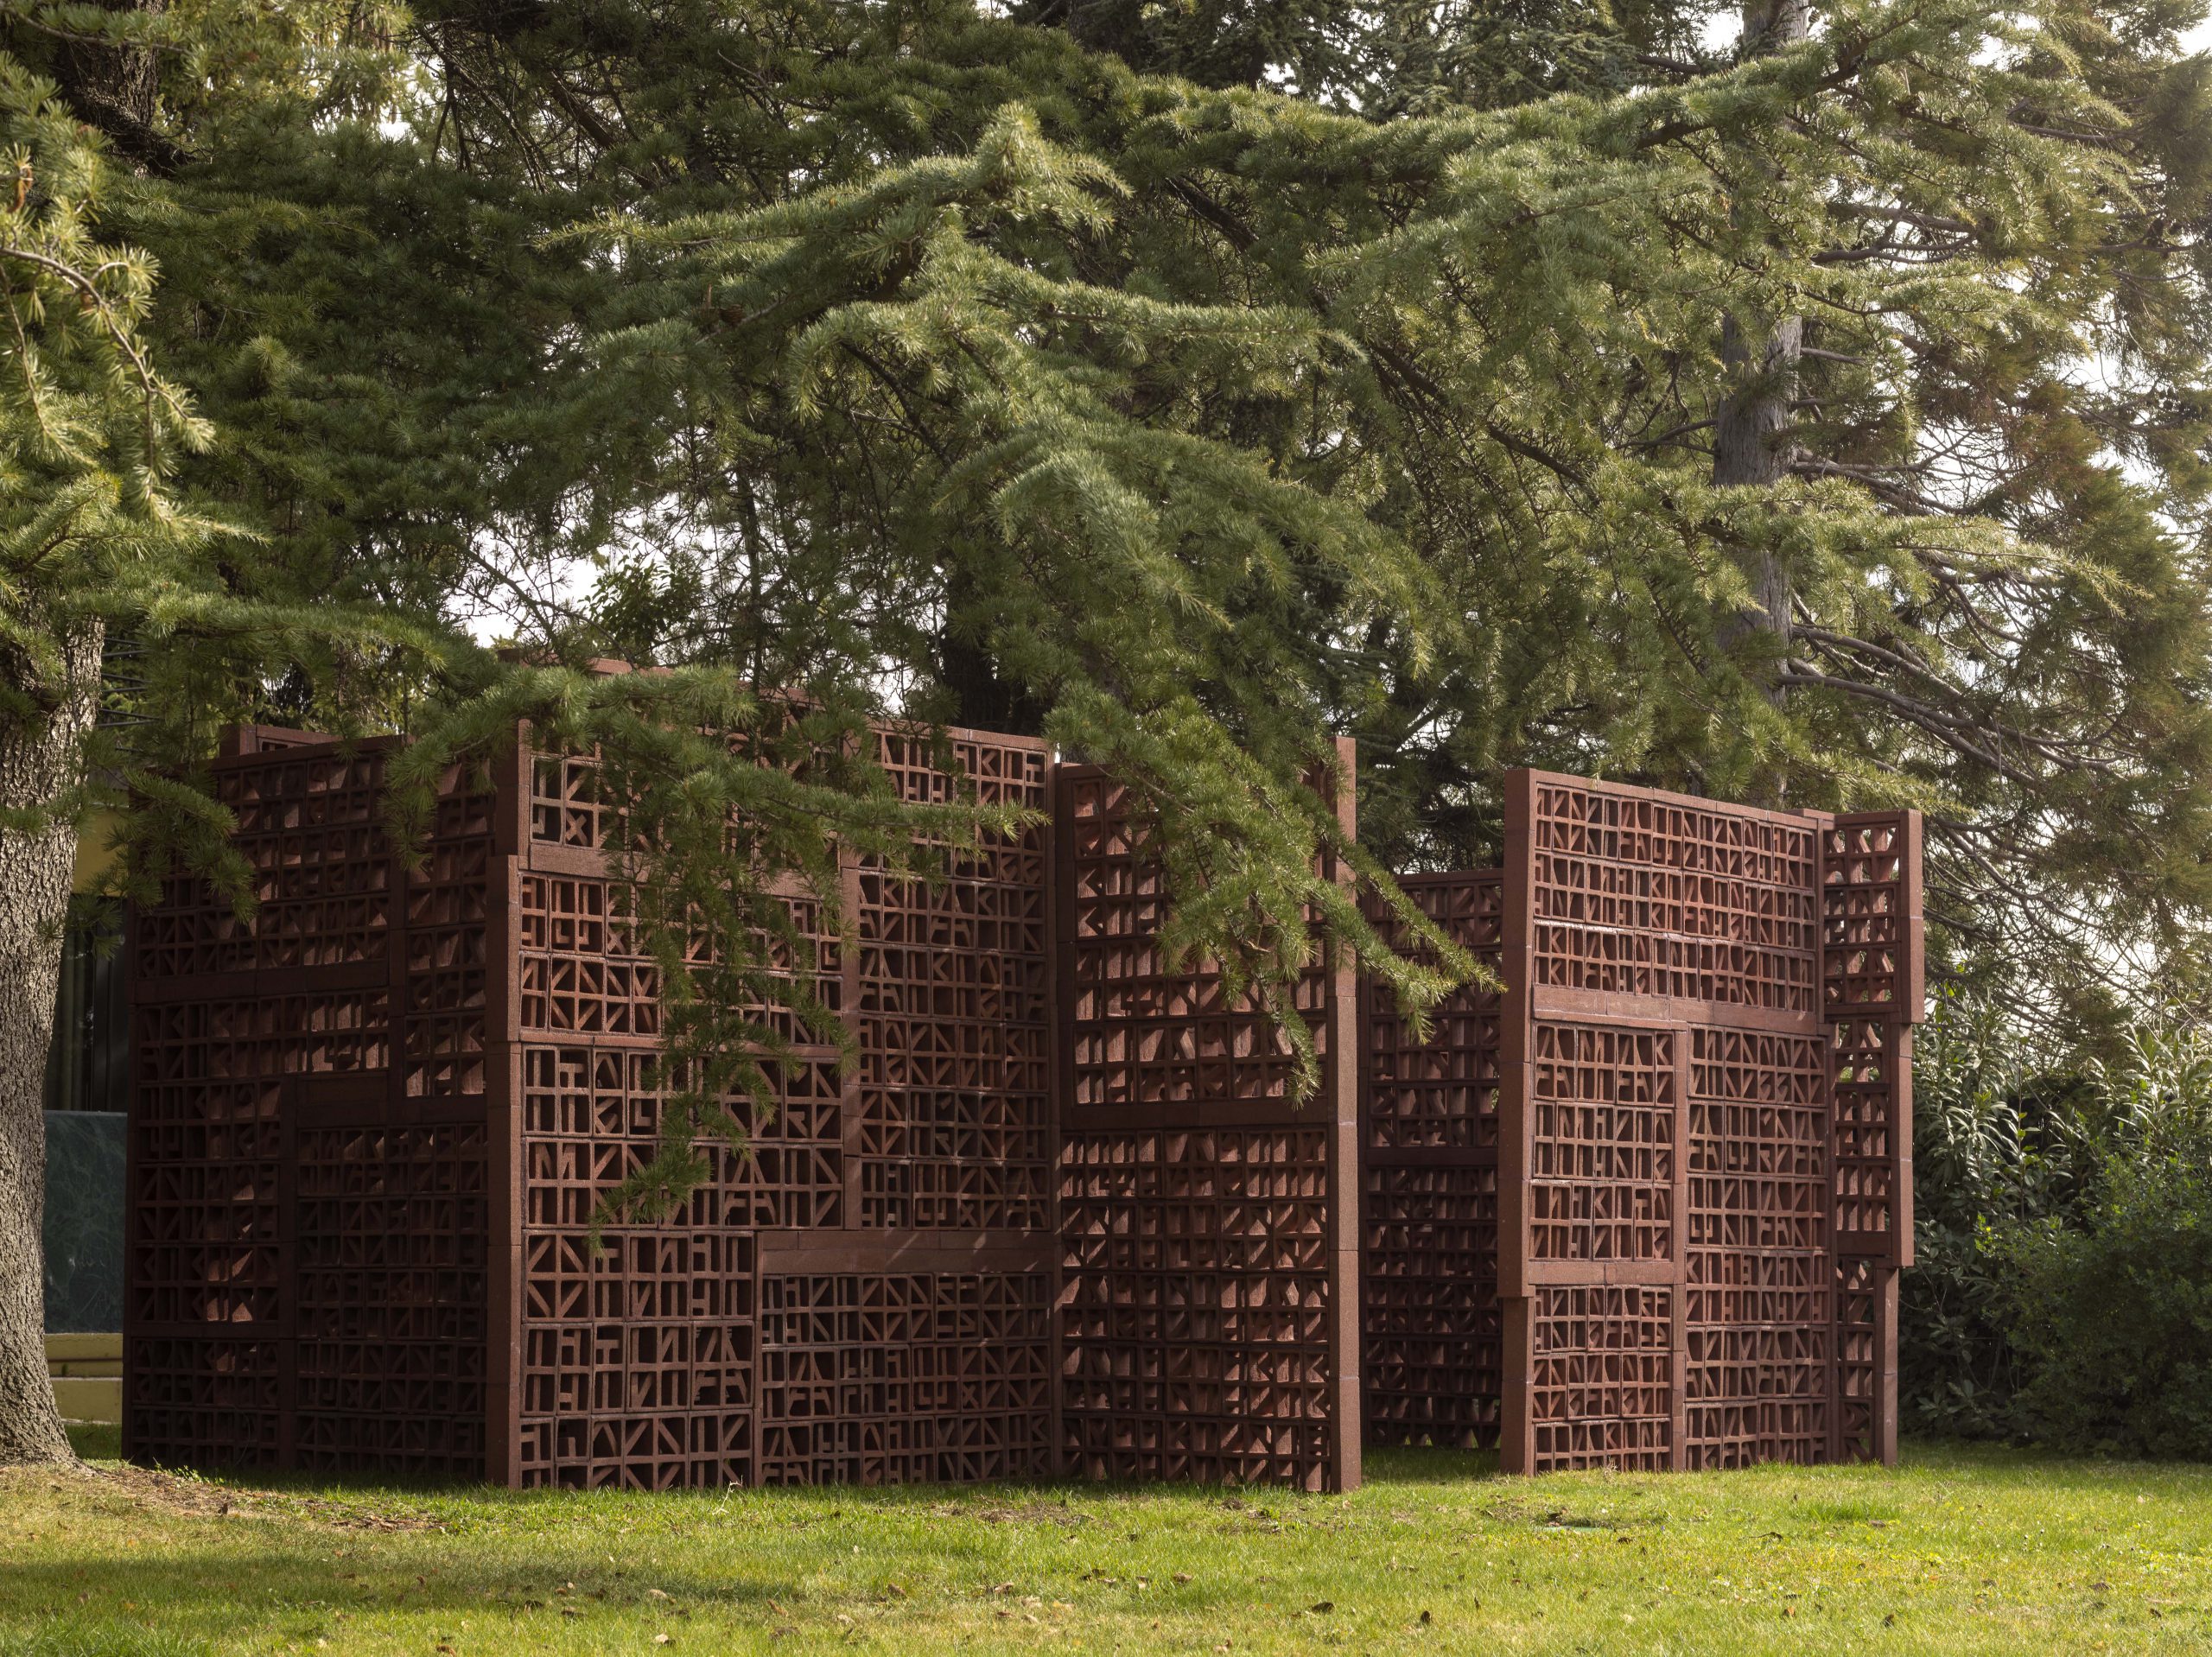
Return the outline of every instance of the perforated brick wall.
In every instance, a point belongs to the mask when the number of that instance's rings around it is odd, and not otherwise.
[[[1073,816],[1041,742],[979,733],[878,730],[876,756],[903,798],[1017,803],[1035,815],[1024,833],[979,847],[922,845],[919,874],[849,855],[838,879],[853,936],[841,939],[822,897],[794,884],[780,898],[811,948],[782,961],[845,1025],[856,1063],[781,1009],[761,1009],[789,1048],[765,1060],[774,1108],[724,1100],[746,1146],[700,1140],[709,1177],[662,1220],[607,1219],[606,1199],[655,1154],[664,1111],[659,968],[643,949],[592,759],[533,752],[524,733],[480,791],[452,778],[421,860],[410,868],[385,840],[383,742],[349,748],[300,733],[239,732],[217,771],[263,898],[251,926],[206,889],[181,881],[138,918],[130,1443],[134,1455],[174,1463],[483,1476],[517,1485],[665,1487],[1034,1478],[1059,1471],[1332,1485],[1357,1478],[1357,1406],[1346,1331],[1357,1302],[1338,1182],[1350,1172],[1351,977],[1341,968],[1311,975],[1299,994],[1332,1068],[1320,1107],[1291,1104],[1288,1063],[1253,1008],[1224,1006],[1212,975],[1166,972],[1141,934],[1160,917],[1155,879],[1120,817],[1104,841]],[[1134,997],[1088,1007],[1061,1053],[1057,966],[1112,977]]]
[[[1502,1387],[1502,1311],[1497,1294],[1499,994],[1487,987],[1465,987],[1435,1009],[1427,1038],[1417,1041],[1388,995],[1363,984],[1361,1148],[1363,1426],[1366,1443],[1497,1446]],[[1504,898],[1498,872],[1404,876],[1401,884],[1421,911],[1494,973],[1500,963]],[[1406,947],[1404,930],[1378,905],[1369,914],[1393,947]]]
[[[1064,766],[1059,770],[1060,922],[1068,1084],[1059,1161],[1065,1442],[1070,1467],[1090,1476],[1290,1483],[1313,1489],[1350,1488],[1358,1482],[1356,987],[1349,961],[1332,958],[1305,976],[1295,994],[1321,1053],[1325,1080],[1318,1098],[1294,1104],[1289,1054],[1253,1004],[1230,999],[1214,971],[1175,971],[1158,944],[1166,899],[1126,790],[1095,768]]]
[[[1592,1465],[1689,1468],[1894,1456],[1894,1274],[1908,1231],[1909,1079],[1899,1059],[1920,1008],[1917,817],[1907,813],[1831,820],[1523,771],[1508,778],[1501,1292],[1507,1302],[1504,1463],[1512,1470]]]
[[[233,810],[260,904],[250,924],[205,884],[179,878],[134,918],[128,948],[132,993],[133,1088],[129,1126],[124,1444],[136,1459],[177,1464],[480,1474],[486,1455],[490,1229],[483,1061],[486,1045],[487,801],[449,777],[419,869],[396,857],[381,826],[386,740],[346,746],[299,733],[251,728],[232,733],[213,771],[215,795]]]
[[[1770,812],[1538,772],[1509,776],[1504,870],[1409,878],[1407,887],[1431,916],[1503,974],[1503,999],[1463,992],[1421,1043],[1370,991],[1364,1022],[1364,1363],[1369,1434],[1377,1439],[1500,1444],[1509,1471],[1605,1466],[1654,1469],[1895,1457],[1896,1271],[1910,1259],[1910,1037],[1922,1005],[1918,818],[1909,811],[1840,817]]]
[[[1353,1486],[1362,1441],[1500,1445],[1508,1468],[1685,1467],[1894,1456],[1896,1273],[1910,1258],[1910,1026],[1922,1002],[1916,818],[1792,816],[1524,772],[1510,778],[1507,869],[1409,879],[1414,899],[1506,981],[1447,1001],[1422,1041],[1329,955],[1295,989],[1323,1062],[1319,1096],[1294,1104],[1290,1057],[1256,1007],[1160,952],[1166,897],[1128,793],[1020,738],[880,730],[877,756],[906,798],[942,801],[963,785],[1037,814],[1022,835],[979,848],[925,847],[926,879],[849,857],[838,878],[849,942],[817,893],[778,891],[810,948],[782,961],[844,1025],[856,1060],[781,1012],[771,1110],[723,1101],[747,1146],[702,1140],[709,1176],[670,1216],[594,1227],[606,1197],[654,1154],[664,1111],[658,968],[641,949],[590,760],[515,747],[483,778],[449,775],[420,855],[400,858],[382,828],[387,743],[238,731],[214,770],[262,901],[251,924],[186,879],[135,917],[125,1425],[128,1453],[166,1463],[483,1476],[513,1484],[649,1487],[1096,1476]]]
[[[1039,742],[952,732],[948,771],[927,733],[884,729],[875,755],[903,799],[945,802],[966,778],[981,802],[1027,806],[1040,821],[1019,838],[975,848],[924,847],[925,879],[849,855],[840,882],[858,948],[840,942],[820,897],[795,887],[784,900],[811,955],[783,962],[848,1025],[858,1064],[842,1073],[837,1049],[781,1008],[760,1009],[790,1049],[766,1064],[778,1099],[765,1115],[741,1095],[724,1101],[749,1147],[700,1140],[711,1175],[676,1215],[653,1225],[608,1228],[603,1254],[590,1248],[590,1225],[607,1196],[655,1154],[665,1094],[652,1082],[659,1037],[657,979],[626,916],[628,890],[603,856],[616,824],[600,803],[588,758],[518,754],[512,926],[516,1039],[504,1064],[516,1096],[514,1315],[502,1378],[514,1427],[494,1474],[527,1484],[661,1486],[1020,1478],[1053,1471],[1055,1391],[1048,756]]]

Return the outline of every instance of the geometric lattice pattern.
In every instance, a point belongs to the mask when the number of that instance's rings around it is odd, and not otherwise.
[[[1824,1140],[1822,1051],[1819,1037],[1696,1025],[1689,1031],[1688,1234],[1683,1314],[1686,1339],[1684,1466],[1722,1467],[1777,1460],[1810,1463],[1829,1459],[1827,1400],[1831,1387],[1834,1265],[1825,1231],[1830,1171]]]
[[[134,1457],[175,1463],[480,1474],[486,1450],[491,1215],[484,1072],[490,827],[486,800],[457,775],[446,778],[422,866],[410,870],[387,841],[380,816],[389,740],[343,745],[300,733],[254,727],[232,733],[213,771],[215,793],[238,816],[237,846],[252,871],[259,906],[247,923],[205,884],[177,877],[134,916],[128,956],[132,977],[134,1070],[129,1139],[124,1440]]]
[[[759,1478],[763,1484],[978,1482],[1040,1477],[1051,1473],[1055,1377],[1051,1362],[1052,1279],[1049,1272],[893,1273],[877,1272],[768,1276],[762,1284]]]
[[[1919,814],[1916,813],[1840,815],[1824,827],[1822,839],[1823,988],[1833,1166],[1830,1217],[1834,1253],[1834,1349],[1838,1454],[1891,1463],[1897,1454],[1897,1272],[1912,1263],[1912,1027],[1921,1016],[1923,955]]]
[[[931,848],[933,879],[892,877],[872,867],[859,870],[861,1079],[858,1225],[875,1229],[1049,1231],[1052,1220],[1051,1035],[1053,1018],[1046,833],[1040,828],[1019,840],[976,848]],[[1047,809],[1047,754],[1035,745],[991,741],[962,732],[951,740],[953,763],[974,783],[980,803]],[[923,735],[885,732],[879,759],[902,799],[929,803],[948,798],[947,781]]]
[[[294,1463],[302,1469],[480,1476],[486,1448],[484,1349],[489,1232],[485,1127],[480,1104],[472,1121],[297,1126],[294,1156]]]
[[[1541,1283],[1527,1299],[1514,1304],[1509,1346],[1527,1352],[1526,1421],[1512,1424],[1530,1439],[1532,1470],[1559,1470],[1599,1466],[1653,1470],[1675,1465],[1678,1354],[1674,1350],[1680,1292],[1672,1285]]]
[[[841,878],[858,949],[845,946],[819,898],[797,889],[783,899],[807,948],[772,958],[847,1024],[858,1068],[795,1018],[768,1011],[790,1051],[767,1063],[776,1107],[764,1116],[741,1095],[723,1101],[747,1148],[710,1136],[696,1144],[711,1172],[677,1213],[653,1225],[609,1227],[594,1251],[590,1227],[606,1197],[655,1154],[667,1089],[656,1082],[659,986],[626,918],[627,888],[606,857],[620,826],[600,803],[589,759],[537,754],[518,760],[510,932],[516,972],[514,1042],[501,1070],[514,1077],[518,1222],[510,1412],[514,1436],[493,1470],[518,1484],[669,1486],[1010,1478],[1052,1471],[1052,999],[1046,829],[977,848],[920,847],[923,879],[849,856]],[[946,801],[966,779],[983,801],[1047,809],[1047,752],[1035,741],[956,732],[941,749],[929,733],[878,731],[878,759],[903,798]]]
[[[1895,1457],[1896,1271],[1910,1259],[1910,1029],[1922,1007],[1917,814],[1787,815],[1524,771],[1507,778],[1506,866],[1501,872],[1414,878],[1408,890],[1471,947],[1494,946],[1507,987],[1489,1030],[1444,1019],[1429,1042],[1413,1044],[1384,1006],[1370,1003],[1363,1025],[1364,1291],[1370,1430],[1391,1438],[1482,1442],[1482,1412],[1492,1410],[1507,1470],[1700,1467]],[[1463,1339],[1475,1309],[1496,1305],[1503,1336],[1497,1383]],[[1488,1209],[1464,1186],[1468,1145],[1497,1144]],[[1452,1125],[1461,1079],[1481,1078],[1467,1127]]]
[[[1496,1447],[1503,1382],[1503,1314],[1497,1295],[1499,997],[1496,990],[1468,985],[1435,1008],[1427,1038],[1417,1041],[1392,1002],[1369,985],[1363,987],[1361,1148],[1363,1436],[1365,1443]],[[1503,894],[1499,872],[1403,876],[1400,884],[1420,911],[1494,974],[1500,968]],[[1376,905],[1368,917],[1394,949],[1410,942],[1393,915]]]
[[[1525,1162],[1516,1188],[1525,1230],[1528,1269],[1669,1263],[1679,1258],[1677,1135],[1683,1121],[1678,1071],[1679,1030],[1540,1019],[1529,1028],[1526,1076]]]
[[[1060,927],[1071,1076],[1059,1149],[1062,1407],[1067,1466],[1095,1477],[1290,1483],[1308,1489],[1348,1489],[1358,1481],[1357,1167],[1354,979],[1344,962],[1307,974],[1296,993],[1322,1057],[1325,1082],[1319,1098],[1292,1102],[1287,1050],[1256,1006],[1227,997],[1213,972],[1172,972],[1158,945],[1166,897],[1126,790],[1093,767],[1059,770]]]
[[[858,947],[839,938],[826,903],[796,886],[783,899],[805,944],[771,958],[845,1023],[859,1062],[780,1013],[789,1051],[765,1059],[774,1108],[723,1101],[746,1145],[702,1138],[708,1178],[663,1221],[594,1227],[605,1198],[655,1153],[664,1114],[658,967],[640,950],[613,816],[590,757],[532,752],[523,733],[486,787],[453,775],[412,867],[387,841],[382,817],[389,740],[346,746],[301,733],[238,731],[215,771],[260,891],[250,925],[203,886],[179,879],[137,918],[128,1438],[132,1454],[172,1462],[458,1474],[528,1485],[667,1487],[821,1480],[995,1479],[1050,1474],[1060,1463],[1050,762],[1042,743],[972,733],[878,731],[879,759],[905,798],[946,801],[964,790],[1036,814],[1022,834],[980,847],[920,847],[920,877],[848,859],[841,893]]]
[[[1821,939],[1816,826],[1807,819],[1522,771],[1509,828],[1509,872],[1525,881],[1532,987],[1567,993],[1562,1011],[1576,994],[1603,996],[1618,1014],[1623,1003],[1654,1000],[1800,1016],[1814,1010]]]
[[[395,746],[257,727],[231,733],[213,774],[260,898],[251,921],[184,878],[133,917],[125,1451],[164,1463],[452,1476],[575,1488],[1000,1480],[1062,1474],[1351,1489],[1363,1437],[1501,1447],[1507,1468],[1716,1466],[1894,1456],[1897,1272],[1910,1261],[1910,1027],[1920,1009],[1919,822],[1911,813],[1795,816],[1527,772],[1509,778],[1506,868],[1407,880],[1413,901],[1508,986],[1456,995],[1421,1039],[1332,955],[1294,989],[1323,1065],[1319,1096],[1294,1103],[1291,1056],[1259,1007],[1160,950],[1166,896],[1129,795],[1095,768],[1054,765],[1040,741],[975,733],[879,729],[876,756],[903,798],[940,802],[966,790],[1032,813],[1029,827],[986,845],[918,845],[919,873],[847,855],[834,905],[795,884],[779,893],[802,942],[771,957],[844,1025],[842,1045],[787,1015],[765,1068],[773,1107],[726,1098],[734,1137],[700,1140],[708,1177],[670,1216],[594,1228],[606,1197],[653,1156],[673,1081],[660,1076],[660,968],[640,950],[618,840],[589,758],[533,753],[524,731],[492,771],[444,778],[426,841],[404,858],[384,830],[385,767]]]

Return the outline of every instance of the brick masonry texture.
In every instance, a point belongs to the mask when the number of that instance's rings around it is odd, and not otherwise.
[[[662,1221],[607,1220],[603,1199],[654,1154],[664,1111],[658,968],[639,943],[590,758],[533,752],[524,732],[490,772],[448,775],[426,843],[403,857],[384,829],[384,769],[396,746],[255,727],[232,732],[213,771],[260,897],[251,922],[182,877],[132,919],[124,1428],[127,1454],[165,1464],[392,1473],[563,1487],[991,1481],[1070,1475],[1351,1489],[1363,1441],[1498,1445],[1509,1467],[1713,1465],[1893,1454],[1895,1271],[1908,1261],[1910,1021],[1919,1009],[1916,821],[1783,816],[1516,772],[1504,870],[1410,878],[1414,901],[1506,981],[1446,1002],[1422,1040],[1327,949],[1295,992],[1323,1062],[1319,1094],[1294,1102],[1288,1057],[1254,1007],[1160,950],[1166,898],[1126,790],[1026,738],[879,729],[877,756],[905,798],[942,801],[963,788],[1037,814],[1023,834],[975,848],[931,847],[929,880],[847,856],[837,879],[849,933],[802,887],[779,898],[811,947],[783,962],[843,1024],[846,1051],[786,1015],[766,1071],[773,1106],[723,1101],[745,1143],[702,1140],[707,1179]]]

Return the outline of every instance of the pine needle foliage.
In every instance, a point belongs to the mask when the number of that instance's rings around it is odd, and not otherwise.
[[[671,994],[738,1008],[719,1037],[672,1018],[700,1092],[753,1085],[779,936],[759,868],[817,868],[828,826],[892,847],[982,830],[897,819],[861,765],[766,766],[813,795],[796,822],[731,755],[783,728],[744,687],[788,686],[850,733],[865,716],[1038,733],[1128,781],[1152,821],[1175,899],[1170,944],[1277,1006],[1323,937],[1351,949],[1417,1013],[1473,967],[1447,949],[1432,970],[1382,949],[1325,858],[1403,909],[1386,867],[1481,866],[1498,850],[1497,771],[1523,762],[1789,805],[1927,807],[1947,953],[2073,1029],[2096,1020],[2115,962],[2193,994],[2212,881],[2204,586],[2209,76],[2176,45],[2192,6],[1842,0],[1804,43],[1756,58],[1712,50],[1698,6],[1474,5],[982,9],[957,0],[430,0],[408,10],[185,2],[163,11],[162,137],[175,148],[128,192],[128,226],[169,273],[152,322],[163,360],[222,434],[182,474],[266,550],[224,571],[233,600],[382,616],[390,638],[347,651],[291,644],[162,696],[168,708],[265,707],[338,728],[423,733],[422,765],[474,763],[510,715],[601,752],[609,786],[671,851],[638,871],[661,949],[701,926],[751,964]],[[1712,431],[1754,373],[1723,353],[1723,321],[1804,321],[1780,484],[1716,486]],[[1338,735],[1359,740],[1361,846],[1344,844],[1328,797]],[[500,669],[456,638],[489,607],[541,669]],[[1790,615],[1738,627],[1762,562],[1787,571]],[[580,665],[609,653],[677,672],[601,682]],[[764,839],[727,845],[728,812],[760,808]],[[270,64],[222,91],[211,62]]]
[[[963,4],[751,6],[683,0],[639,6],[425,9],[419,48],[445,68],[422,141],[474,181],[512,183],[575,273],[541,397],[618,385],[632,401],[619,464],[575,473],[573,556],[615,555],[607,609],[629,648],[893,683],[920,706],[985,724],[1024,721],[1137,781],[1160,821],[1185,908],[1219,943],[1230,913],[1294,930],[1255,889],[1213,905],[1193,845],[1266,847],[1280,801],[1246,784],[1185,800],[1243,755],[1284,791],[1336,731],[1361,740],[1365,841],[1391,864],[1479,865],[1497,848],[1497,771],[1525,761],[1778,803],[1925,806],[1939,831],[1933,891],[1955,962],[1992,968],[2074,1028],[2099,1016],[2115,958],[2170,981],[2191,977],[2209,886],[2204,580],[2206,73],[2175,45],[2187,9],[2001,10],[1959,0],[1836,5],[1805,44],[1741,62],[1683,55],[1691,13],[1613,19],[1607,62],[1541,98],[1478,85],[1387,119],[1313,77],[1309,98],[1252,88],[1203,8],[1154,60],[1225,84],[1151,76],[1089,48],[1103,13],[995,21]],[[1720,351],[1726,317],[1754,328],[1806,319],[1784,479],[1772,488],[1716,486],[1711,435],[1720,402],[1745,381]],[[1737,629],[1759,560],[1786,570],[1792,612],[1775,628]]]
[[[176,489],[176,462],[207,449],[213,434],[186,390],[166,372],[147,333],[157,266],[143,250],[108,236],[101,219],[120,181],[105,150],[57,100],[54,86],[0,54],[0,127],[12,181],[0,204],[0,721],[24,752],[43,745],[79,672],[109,701],[102,727],[59,738],[43,789],[10,805],[7,830],[30,837],[104,806],[120,813],[131,844],[184,852],[251,904],[225,840],[229,819],[175,769],[210,751],[213,728],[200,721],[198,685],[264,679],[307,663],[327,675],[339,653],[402,649],[413,635],[405,620],[334,606],[275,601],[232,579],[244,540],[234,525],[192,506]]]

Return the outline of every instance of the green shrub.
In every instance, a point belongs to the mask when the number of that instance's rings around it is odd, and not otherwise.
[[[2025,1361],[2026,1377],[2016,1400],[2024,1425],[2038,1438],[2065,1449],[2212,1461],[2212,1176],[2202,1154],[2179,1150],[2139,1163],[2117,1146],[2107,1153],[2101,1196],[2085,1216],[2012,1224],[1993,1235],[1990,1253],[2012,1270],[2005,1296],[2012,1341]]]
[[[1958,1437],[2012,1438],[2025,1435],[2017,1401],[2024,1361],[2010,1334],[2002,1263],[1988,1248],[1991,1225],[2056,1215],[2075,1200],[2076,1182],[2068,1160],[2048,1148],[2069,1142],[2052,1127],[2070,1084],[2028,1071],[2017,1032],[1993,1005],[1949,992],[1939,996],[1916,1044],[1915,1071],[1916,1264],[1900,1284],[1900,1399],[1902,1421],[1909,1431]]]
[[[2177,1016],[2147,1017],[2126,1033],[2113,1062],[2031,1065],[2033,1044],[1990,1006],[1959,995],[1943,996],[1924,1029],[1916,1061],[1916,1266],[1901,1282],[1900,1406],[1910,1430],[1961,1436],[2040,1439],[2072,1449],[2212,1460],[2212,1035]]]

